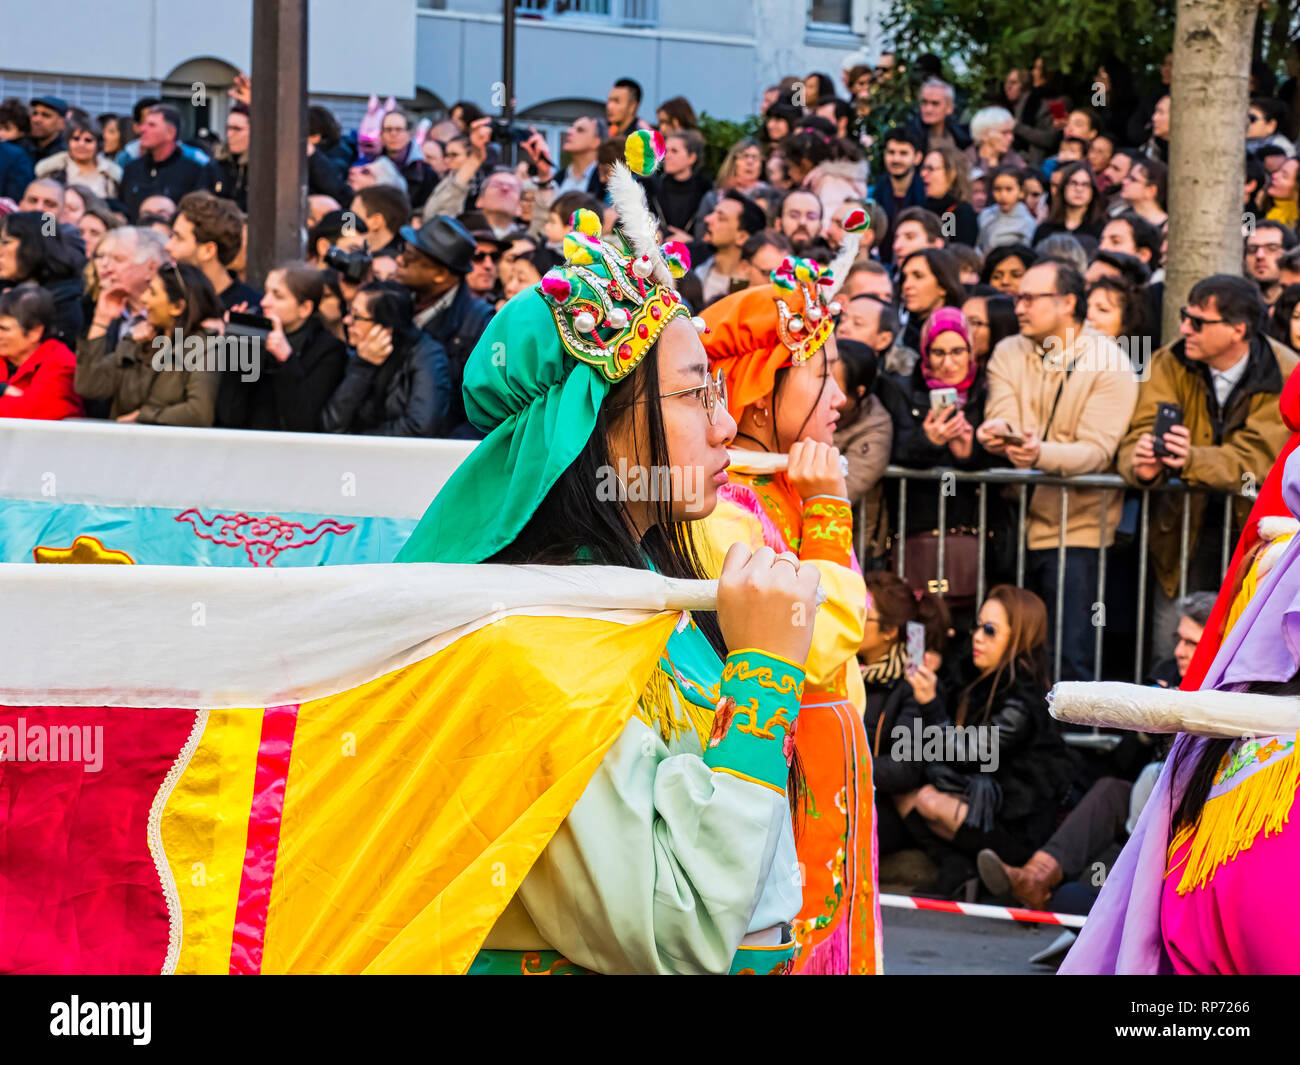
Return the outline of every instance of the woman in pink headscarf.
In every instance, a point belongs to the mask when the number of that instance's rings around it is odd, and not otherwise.
[[[965,315],[955,307],[941,306],[930,314],[920,336],[921,356],[910,375],[884,374],[879,385],[880,396],[895,425],[890,462],[916,470],[947,468],[974,470],[1003,464],[1001,459],[985,451],[973,433],[983,419],[987,388],[984,372],[974,353]],[[978,540],[978,487],[970,483],[912,482],[907,495],[906,522],[905,578],[919,591],[940,592],[937,582],[936,551],[940,497],[944,499],[946,594],[958,607],[972,603],[975,593],[973,582]],[[988,493],[986,526],[990,531],[1011,527],[1001,519],[1002,500],[996,493]],[[989,551],[987,561],[995,576],[999,555]],[[895,529],[899,512],[896,499],[890,506]]]

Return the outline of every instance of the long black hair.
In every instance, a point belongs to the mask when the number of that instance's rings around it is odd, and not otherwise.
[[[1233,737],[1217,737],[1208,740],[1198,749],[1187,785],[1171,818],[1170,837],[1174,838],[1183,828],[1192,828],[1197,825],[1222,761],[1235,741]],[[1300,695],[1300,671],[1287,680],[1276,682],[1252,682],[1245,690],[1250,693],[1283,696]],[[1193,749],[1191,744],[1184,744],[1173,759],[1171,781],[1176,782],[1191,758]]]
[[[693,538],[692,523],[674,519],[670,492],[650,501],[654,520],[638,542],[625,500],[601,498],[602,472],[618,466],[609,448],[609,434],[640,405],[647,407],[647,440],[634,440],[652,470],[672,470],[659,396],[658,344],[654,345],[629,377],[613,386],[598,411],[594,429],[578,456],[563,472],[515,539],[486,561],[491,563],[564,565],[581,564],[621,566],[633,569],[650,569],[669,577],[689,579],[710,578]],[[715,612],[692,611],[693,620],[723,661],[728,653]],[[798,822],[806,794],[802,769],[796,751],[787,787],[792,814]]]
[[[47,215],[40,211],[19,211],[0,218],[0,237],[16,240],[15,261],[21,276],[13,280],[32,280],[42,284],[73,278],[80,278],[86,263],[85,247],[80,232],[76,227],[55,224],[50,232],[46,233]]]

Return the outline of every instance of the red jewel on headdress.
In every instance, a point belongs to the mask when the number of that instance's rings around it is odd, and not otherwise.
[[[658,305],[651,305],[650,310],[651,317],[657,321],[661,318],[662,311]]]
[[[645,323],[641,323],[638,327],[637,331],[638,337],[645,340],[648,336],[648,329]]]
[[[630,344],[624,343],[618,348],[618,356],[620,360],[625,362],[630,360],[633,354]]]

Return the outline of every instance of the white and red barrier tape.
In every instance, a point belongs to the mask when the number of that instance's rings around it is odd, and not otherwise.
[[[1085,916],[994,905],[967,903],[889,894],[880,894],[880,902],[883,907],[949,912],[995,919],[1056,925],[1075,928],[1083,927],[1086,920]]]

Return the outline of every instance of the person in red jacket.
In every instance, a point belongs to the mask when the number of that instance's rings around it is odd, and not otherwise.
[[[49,292],[35,283],[24,283],[6,291],[0,297],[0,417],[55,420],[84,414],[83,404],[73,385],[76,362],[74,353],[65,345],[51,336],[55,320],[55,304]]]
[[[1300,374],[1292,374],[1283,388],[1279,401],[1283,421],[1293,434],[1276,459],[1259,493],[1239,540],[1215,605],[1181,685],[1182,690],[1198,691],[1221,645],[1230,612],[1260,542],[1259,521],[1266,517],[1291,517],[1291,512],[1282,497],[1283,472],[1288,458],[1300,443]]]

